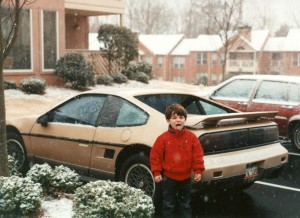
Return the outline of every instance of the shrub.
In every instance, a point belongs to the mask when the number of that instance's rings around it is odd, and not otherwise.
[[[120,73],[115,73],[111,75],[113,76],[112,77],[115,83],[121,84],[122,83],[126,83],[128,80],[128,78],[124,75]]]
[[[66,82],[70,83],[73,89],[84,89],[88,86],[92,86],[95,84],[93,70],[91,64],[87,61],[84,58],[81,54],[75,53],[68,53],[57,61],[55,68],[55,74],[60,77]]]
[[[152,70],[152,66],[150,64],[143,62],[137,62],[139,63],[131,64],[128,67],[122,71],[122,74],[126,75],[130,80],[135,80],[140,81],[138,80],[141,76],[140,75],[142,73],[146,74],[148,76],[148,80],[147,81],[152,78],[151,74]],[[142,82],[146,79],[141,79],[143,80],[140,82]],[[142,76],[144,78],[146,77],[144,76]]]
[[[17,89],[17,86],[15,81],[11,80],[5,80],[4,83],[4,90],[13,89]]]
[[[32,76],[24,79],[20,82],[20,87],[19,85],[20,90],[21,90],[26,93],[31,94],[43,94],[45,90],[46,86],[46,81],[41,78],[36,76]]]
[[[40,209],[41,203],[41,194],[42,190],[39,184],[35,184],[30,178],[22,178],[15,176],[9,177],[0,177],[0,214],[9,215],[16,215],[20,214],[24,215],[36,212],[39,207]]]
[[[26,176],[32,180],[33,181],[40,184],[42,187],[44,191],[44,193],[55,196],[59,193],[63,192],[65,193],[69,193],[74,192],[75,189],[81,185],[81,182],[79,182],[79,175],[73,171],[66,167],[62,166],[56,166],[53,170],[46,162],[45,164],[39,165],[40,164],[35,164],[28,172]]]
[[[154,210],[154,208],[151,197],[147,196],[142,190],[131,187],[124,183],[120,182],[100,181],[96,181],[87,184],[77,189],[74,195],[74,202],[73,207],[74,217],[91,217],[89,218],[98,217],[137,217],[135,218],[144,217],[152,217]]]
[[[8,155],[8,166],[9,174],[12,176],[21,176],[21,172],[20,174],[19,171],[17,169],[17,162],[12,156]]]
[[[146,74],[142,72],[138,72],[135,79],[137,81],[147,84],[149,83],[149,76]]]
[[[102,85],[111,85],[114,81],[114,79],[110,76],[106,74],[102,75],[100,75],[96,76],[96,83]]]

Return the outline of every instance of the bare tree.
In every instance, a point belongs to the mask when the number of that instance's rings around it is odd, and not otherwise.
[[[5,107],[4,84],[3,66],[5,60],[9,54],[16,40],[19,29],[20,23],[20,17],[21,11],[24,5],[33,3],[35,0],[0,0],[0,61],[0,176],[9,176],[8,167],[8,158],[6,142],[6,118]]]
[[[144,1],[138,0],[127,0],[127,16],[129,24],[129,28],[134,31],[145,34],[152,34],[171,33],[175,29],[176,20],[174,19],[175,15],[171,7],[168,5],[166,0],[142,0]]]
[[[234,39],[233,37],[236,31],[241,24],[242,16],[243,0],[204,0],[202,8],[202,13],[207,17],[210,22],[208,24],[211,26],[207,26],[207,31],[211,34],[218,34],[223,42],[223,47],[221,51],[220,56],[222,60],[222,75],[223,81],[225,78],[225,74],[227,58],[228,50],[229,52],[231,46]]]

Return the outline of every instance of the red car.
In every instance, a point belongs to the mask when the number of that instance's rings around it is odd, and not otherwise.
[[[277,111],[278,113],[274,120],[278,124],[280,136],[287,139],[291,139],[292,143],[300,151],[300,77],[294,76],[266,75],[242,75],[240,76],[235,76],[227,80],[220,84],[213,90],[209,96],[212,99],[218,102],[244,112],[265,111]]]

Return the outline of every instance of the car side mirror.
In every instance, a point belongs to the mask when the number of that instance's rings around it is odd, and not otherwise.
[[[46,114],[47,115],[42,115],[42,116],[38,118],[37,123],[40,123],[42,127],[47,127],[48,125],[48,115]]]

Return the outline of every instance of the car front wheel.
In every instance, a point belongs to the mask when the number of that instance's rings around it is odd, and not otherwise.
[[[300,124],[299,124],[295,125],[295,126],[292,131],[292,135],[291,140],[293,145],[299,150],[300,150]]]
[[[22,173],[26,173],[26,171],[28,168],[28,162],[26,152],[24,147],[22,138],[21,137],[18,133],[14,132],[7,132],[7,145],[8,155],[12,156],[17,162],[16,165],[17,170]]]
[[[147,195],[153,198],[155,191],[155,182],[152,174],[150,170],[149,159],[145,154],[135,154],[126,160],[122,166],[120,172],[120,177],[122,181],[123,181],[130,186],[136,188],[143,190]]]

